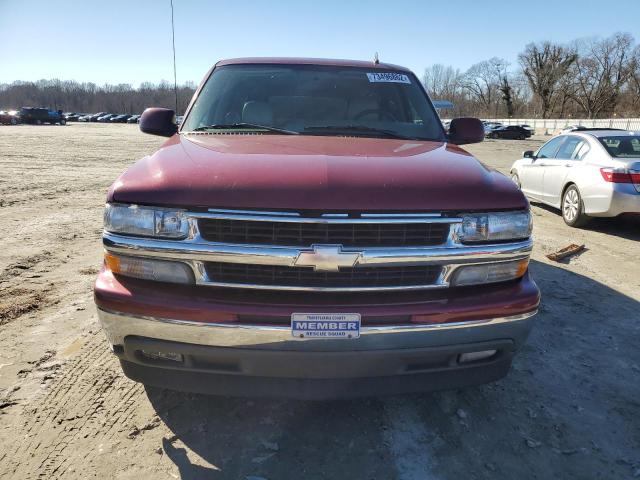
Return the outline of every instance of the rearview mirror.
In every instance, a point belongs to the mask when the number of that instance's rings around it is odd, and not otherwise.
[[[524,159],[525,158],[529,158],[534,159],[536,158],[534,152],[535,151],[529,150],[528,151],[524,151],[522,155]]]
[[[458,145],[477,143],[484,141],[485,135],[484,126],[478,118],[468,117],[462,117],[458,118],[454,118],[449,125],[449,134],[448,136],[449,142]]]
[[[146,108],[140,118],[140,122],[139,127],[142,132],[155,135],[170,137],[176,133],[178,129],[175,120],[175,114],[174,110],[163,108]]]

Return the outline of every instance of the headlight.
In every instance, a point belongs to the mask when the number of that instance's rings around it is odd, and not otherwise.
[[[187,237],[188,231],[188,222],[182,211],[132,205],[107,204],[104,215],[104,230],[114,233],[154,237],[158,237],[178,239]]]
[[[190,284],[194,284],[194,277],[193,272],[189,266],[181,262],[115,255],[111,253],[105,253],[105,263],[113,273],[135,278],[173,283]]]
[[[511,280],[522,277],[526,273],[530,259],[522,259],[522,260],[463,266],[458,268],[452,282],[453,286],[460,286],[493,283]]]
[[[460,232],[460,240],[465,243],[470,242],[481,242],[525,239],[531,236],[532,226],[531,216],[529,211],[519,211],[515,212],[505,212],[474,214],[464,214]]]

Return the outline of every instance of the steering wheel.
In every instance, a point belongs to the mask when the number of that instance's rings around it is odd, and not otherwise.
[[[378,114],[379,119],[385,118],[391,121],[397,121],[397,118],[389,111],[377,108],[367,109],[360,112],[354,117],[354,120],[358,120],[365,116],[374,114]]]

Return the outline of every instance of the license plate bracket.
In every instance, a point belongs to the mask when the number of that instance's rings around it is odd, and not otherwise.
[[[349,340],[359,338],[360,334],[361,316],[357,313],[293,313],[291,316],[291,333],[293,338],[301,340],[316,339],[342,339]]]

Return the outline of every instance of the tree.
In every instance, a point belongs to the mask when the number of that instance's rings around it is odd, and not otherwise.
[[[509,83],[508,79],[506,75],[501,78],[501,82],[498,90],[502,93],[502,99],[504,100],[506,107],[508,116],[512,117],[514,113],[513,96],[512,94],[513,90]]]
[[[518,57],[520,64],[534,94],[538,96],[542,105],[542,117],[547,119],[552,109],[552,100],[561,79],[566,76],[571,66],[577,59],[577,53],[572,49],[548,42],[543,42],[539,44],[529,43]]]
[[[575,80],[576,90],[573,98],[589,118],[596,118],[602,114],[607,115],[613,114],[618,103],[623,86],[632,78],[637,67],[633,47],[633,37],[628,34],[619,33],[605,39],[585,41],[578,43],[580,54],[573,66],[572,72]]]
[[[462,86],[466,90],[473,100],[480,104],[480,105],[485,112],[490,113],[492,106],[495,102],[500,83],[501,73],[507,64],[505,60],[495,57],[488,60],[480,62],[471,66],[467,71],[462,78]]]
[[[446,99],[453,100],[459,94],[460,86],[460,74],[459,70],[454,70],[453,67],[440,64],[435,64],[425,69],[423,77],[423,83],[426,89],[433,98],[440,99]]]

